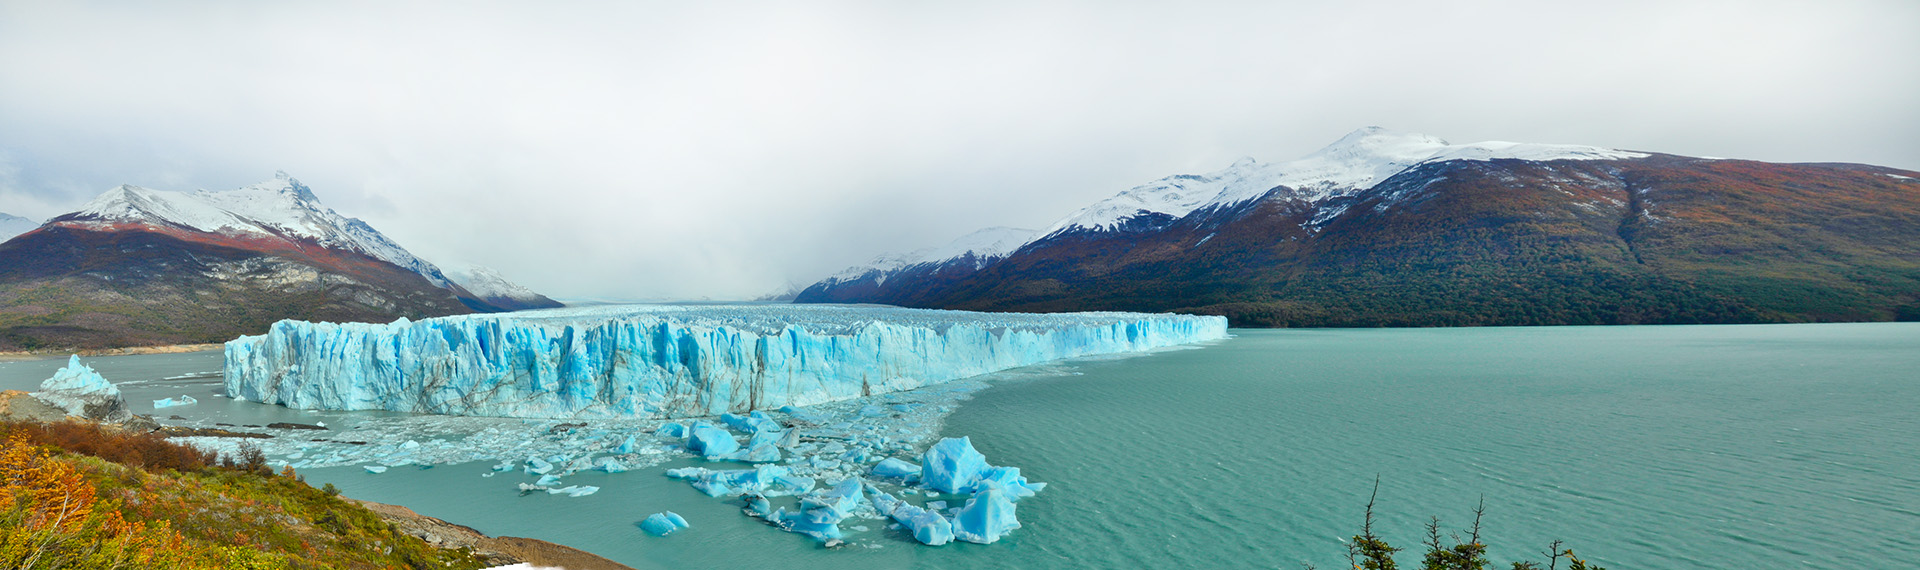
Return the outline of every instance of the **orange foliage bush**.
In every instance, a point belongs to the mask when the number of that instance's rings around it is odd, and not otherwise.
[[[181,568],[179,548],[185,540],[163,522],[152,527],[141,521],[128,521],[120,514],[118,500],[101,501],[97,489],[69,462],[55,459],[49,451],[37,445],[24,430],[13,430],[0,443],[0,564],[16,569],[53,568]]]
[[[52,446],[69,452],[98,457],[108,461],[155,471],[168,470],[190,471],[204,469],[216,463],[217,455],[187,446],[169,442],[164,436],[157,433],[136,434],[102,428],[98,424],[70,422],[39,423],[19,422],[0,423],[0,434],[20,434],[33,445]]]

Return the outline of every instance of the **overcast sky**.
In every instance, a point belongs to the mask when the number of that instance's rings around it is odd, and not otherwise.
[[[1165,175],[1216,170],[1244,155],[1276,162],[1304,155],[1358,127],[1376,125],[1464,142],[1495,140],[1576,144],[1771,161],[1846,161],[1920,170],[1920,2],[1526,2],[1130,3],[957,2],[775,3],[45,2],[0,0],[0,211],[42,219],[65,212],[121,182],[163,189],[236,188],[288,170],[337,211],[364,219],[417,254],[444,265],[478,262],[551,296],[638,299],[747,297],[820,277],[880,253],[936,245],[986,225],[1041,228],[1093,201]]]

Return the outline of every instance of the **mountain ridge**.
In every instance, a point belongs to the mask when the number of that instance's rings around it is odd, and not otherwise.
[[[60,216],[0,244],[0,349],[88,349],[147,345],[222,342],[241,335],[261,333],[278,319],[386,322],[400,317],[421,318],[478,311],[493,312],[543,304],[539,299],[517,299],[518,291],[490,301],[448,278],[439,268],[406,250],[361,220],[347,217],[322,204],[310,188],[282,172],[269,181],[229,190],[180,192],[121,185],[100,194],[78,210]]]
[[[1282,184],[1250,191],[1278,178],[1256,161],[1243,160],[1216,174],[1168,177],[1123,193],[1171,180],[1205,182],[1218,190],[1205,200],[1185,195],[1186,210],[1142,208],[1110,225],[1072,226],[1082,210],[1016,252],[971,272],[925,283],[894,276],[900,287],[810,288],[798,301],[875,302],[934,308],[1027,311],[1116,310],[1196,312],[1227,315],[1239,326],[1387,326],[1689,322],[1781,322],[1920,318],[1920,185],[1911,172],[1865,165],[1777,164],[1559,145],[1503,143],[1446,144],[1435,137],[1392,135],[1410,147],[1443,147],[1383,179],[1303,190]],[[1362,129],[1342,141],[1380,136],[1383,130]]]

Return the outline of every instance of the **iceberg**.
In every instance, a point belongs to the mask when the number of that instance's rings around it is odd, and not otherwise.
[[[654,513],[642,521],[639,526],[643,531],[656,536],[665,536],[682,529],[691,528],[684,518],[674,512],[668,511],[661,513]]]
[[[190,397],[192,396],[183,395],[177,398],[166,398],[153,401],[153,405],[156,409],[174,407],[185,406],[197,404],[197,399]]]
[[[123,421],[131,417],[121,393],[116,387],[91,368],[81,363],[76,355],[71,355],[67,365],[57,370],[53,376],[43,381],[33,396],[62,409],[70,415],[90,419],[111,422]]]
[[[580,497],[593,494],[601,489],[596,486],[567,486],[569,487],[547,489],[548,494],[564,494],[573,497]]]
[[[867,490],[877,511],[884,515],[889,516],[901,524],[921,543],[933,546],[945,545],[954,539],[952,521],[937,512],[945,504],[939,501],[931,502],[927,508],[917,507],[895,498],[870,486]]]
[[[872,466],[871,473],[874,477],[906,480],[922,473],[922,467],[894,458],[889,457]]]
[[[952,518],[953,536],[960,540],[982,544],[990,544],[1021,526],[1015,515],[1015,506],[996,483],[987,483],[983,491],[971,498]]]
[[[1016,314],[869,307],[796,305],[792,306],[616,306],[441,317],[416,321],[403,319],[387,324],[278,322],[264,335],[242,337],[226,343],[224,389],[230,397],[300,409],[377,410],[438,414],[534,418],[682,418],[811,405],[900,391],[1007,369],[1075,357],[1142,351],[1226,337],[1224,317],[1126,313]]]
[[[687,447],[690,452],[704,456],[711,460],[721,458],[732,454],[740,449],[739,443],[732,435],[721,429],[711,426],[701,425],[692,429],[687,442]]]
[[[960,438],[945,438],[930,448],[923,456],[921,479],[923,485],[930,489],[948,493],[972,492],[984,471],[989,467],[984,456],[973,447],[969,436]]]

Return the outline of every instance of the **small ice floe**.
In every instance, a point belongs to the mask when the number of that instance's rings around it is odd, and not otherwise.
[[[385,473],[389,467],[377,465],[367,465],[363,467],[368,473],[375,474]]]
[[[197,404],[197,400],[187,395],[183,395],[177,398],[166,398],[152,401],[155,409],[184,406]]]
[[[641,522],[639,526],[643,531],[656,536],[665,536],[682,529],[690,528],[689,523],[681,516],[671,511],[660,513],[654,513]]]
[[[596,493],[600,488],[596,486],[575,486],[547,489],[546,492],[550,494],[564,494],[573,497],[580,497],[590,495]]]

